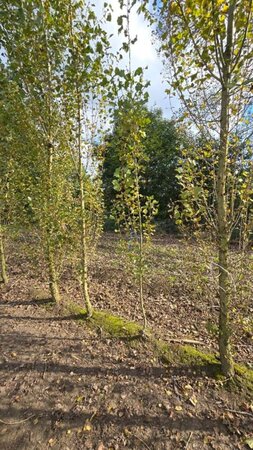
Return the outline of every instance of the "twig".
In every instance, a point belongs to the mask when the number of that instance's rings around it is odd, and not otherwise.
[[[253,417],[253,414],[245,411],[234,410],[230,409],[226,409],[224,410],[235,414],[244,415],[246,415],[252,417]]]
[[[44,365],[44,369],[42,375],[42,379],[46,378],[45,377],[45,374],[47,370],[47,364],[45,361]]]
[[[149,446],[147,445],[145,441],[144,441],[136,435],[132,433],[133,436],[138,440],[149,450],[151,450]]]
[[[193,431],[191,431],[188,438],[185,446],[185,450],[187,450],[189,444],[193,433]]]
[[[166,340],[170,342],[183,343],[196,344],[203,345],[207,345],[204,342],[196,340],[186,339],[169,338],[167,339]]]
[[[4,421],[0,419],[0,423],[2,423],[6,425],[15,425],[23,423],[29,420],[35,416],[35,414],[32,415],[25,419],[19,421],[9,422]]]

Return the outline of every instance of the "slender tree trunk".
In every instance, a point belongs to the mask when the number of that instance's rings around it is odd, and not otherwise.
[[[7,284],[8,282],[7,270],[6,265],[6,261],[4,247],[4,241],[3,232],[1,224],[0,225],[0,280],[2,283]]]
[[[140,232],[139,253],[139,296],[143,317],[143,330],[145,331],[147,327],[147,320],[145,307],[143,293],[143,263],[144,265],[143,256],[143,235],[142,224],[141,211],[139,212],[140,220]]]
[[[50,236],[48,236],[47,243],[47,258],[48,262],[49,280],[49,284],[51,296],[53,301],[60,304],[60,299],[61,301],[58,285],[58,279],[56,270],[55,265],[54,254],[54,250],[52,245],[50,241]]]
[[[233,21],[235,4],[235,0],[230,3],[228,15],[227,36],[226,49],[224,53],[223,79],[221,104],[220,127],[220,142],[218,168],[217,189],[218,234],[219,258],[219,300],[220,304],[219,325],[219,347],[222,371],[225,376],[230,377],[234,376],[234,366],[231,345],[231,330],[229,313],[230,311],[230,286],[228,260],[228,254],[230,235],[227,211],[227,197],[226,193],[227,181],[227,165],[229,137],[229,117],[230,95],[229,89],[231,58],[231,53],[233,41]]]
[[[87,248],[87,241],[86,218],[86,210],[84,188],[84,170],[82,160],[81,135],[82,130],[81,123],[81,102],[79,94],[78,103],[78,156],[79,178],[80,199],[81,219],[81,262],[82,266],[81,271],[81,283],[83,296],[88,316],[91,318],[93,311],[92,305],[90,300],[88,282],[88,271]]]
[[[77,111],[78,133],[78,170],[80,198],[81,226],[81,285],[82,293],[86,308],[88,317],[91,317],[93,313],[93,308],[90,300],[88,280],[88,269],[87,246],[87,238],[86,215],[85,195],[84,190],[84,171],[82,159],[82,151],[81,140],[82,132],[81,113],[82,99],[81,94],[79,88],[79,83],[77,78],[76,85]],[[75,44],[73,40],[72,23],[72,2],[70,2],[70,13],[71,33],[73,49],[76,51],[76,66],[75,68],[77,75],[80,69],[79,67],[79,50],[75,48]]]
[[[139,222],[139,235],[140,233],[139,240],[139,296],[143,317],[143,331],[145,331],[147,327],[147,320],[143,294],[143,267],[144,263],[143,254],[143,228],[142,221],[141,204],[139,188],[139,177],[136,169],[135,178],[136,176],[136,182],[137,198],[138,204],[139,218],[138,216]]]
[[[229,235],[227,216],[226,182],[227,168],[228,140],[228,123],[229,119],[228,115],[229,99],[227,89],[223,88],[222,97],[221,119],[220,150],[218,170],[217,191],[218,221],[218,234],[219,256],[219,300],[220,304],[219,325],[219,347],[222,370],[225,376],[233,376],[234,371],[231,347],[231,333],[229,321],[230,299],[230,284],[228,268],[228,257]]]
[[[48,153],[48,159],[47,184],[46,182],[47,190],[46,194],[47,198],[46,213],[47,215],[46,220],[47,222],[46,233],[47,256],[49,279],[49,284],[51,296],[54,302],[59,303],[61,299],[58,286],[58,279],[55,264],[54,246],[52,242],[53,234],[51,213],[52,207],[51,203],[52,197],[52,178],[53,156],[53,147],[50,141],[47,148]]]
[[[50,56],[48,42],[47,13],[49,16],[49,6],[51,5],[44,0],[41,0],[43,8],[44,36],[44,40],[46,56],[47,72],[47,86],[45,98],[47,109],[46,125],[47,131],[47,143],[46,147],[47,157],[47,171],[45,184],[46,190],[46,216],[44,219],[46,223],[46,249],[48,268],[50,293],[53,301],[57,303],[61,301],[58,285],[58,278],[55,263],[55,247],[53,243],[53,233],[54,233],[52,220],[53,218],[53,207],[52,203],[53,197],[52,186],[54,151],[52,136],[52,101],[53,96],[52,83],[52,73]]]
[[[144,275],[140,274],[139,279],[139,293],[140,301],[143,317],[143,331],[145,331],[147,327],[147,320],[145,307],[143,293],[143,276]]]

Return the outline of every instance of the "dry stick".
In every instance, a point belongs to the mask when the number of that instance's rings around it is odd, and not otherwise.
[[[149,450],[151,450],[149,446],[147,445],[145,441],[144,441],[136,435],[132,433],[133,436],[138,440]]]
[[[2,423],[6,425],[14,425],[23,423],[29,420],[35,416],[35,414],[32,415],[25,419],[19,421],[11,422],[7,422],[0,419],[0,423]]]
[[[187,449],[191,439],[193,432],[194,431],[191,431],[187,440],[185,447],[185,449]]]
[[[253,414],[245,411],[234,410],[230,409],[226,409],[224,410],[235,414],[244,415],[246,415],[252,417],[253,417]]]
[[[47,364],[45,361],[44,365],[44,369],[42,375],[42,379],[46,378],[45,377],[45,374],[47,370]]]
[[[182,343],[196,344],[201,345],[206,345],[206,343],[201,341],[188,339],[184,339],[170,338],[166,338],[165,340],[169,342]]]

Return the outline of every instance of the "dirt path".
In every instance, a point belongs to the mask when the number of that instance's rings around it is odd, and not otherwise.
[[[180,368],[166,369],[151,353],[147,345],[134,350],[126,344],[98,334],[68,317],[63,317],[32,302],[26,289],[27,280],[20,281],[18,273],[10,288],[1,294],[0,309],[0,445],[1,450],[54,449],[62,450],[93,449],[101,450],[142,449],[243,449],[245,436],[249,436],[253,429],[253,420],[251,416],[231,413],[227,409],[248,410],[249,405],[246,400],[219,388],[213,380],[197,377],[192,373],[184,374]]]

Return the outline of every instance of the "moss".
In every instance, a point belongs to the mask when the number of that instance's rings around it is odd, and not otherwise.
[[[49,293],[46,289],[38,287],[31,287],[29,291],[29,295],[31,299],[31,301],[38,305],[43,307],[48,310],[54,308],[56,304],[52,299]]]
[[[72,313],[76,314],[78,320],[84,321],[85,319],[92,326],[101,328],[112,336],[120,338],[125,337],[133,338],[141,335],[142,331],[142,326],[133,322],[130,322],[118,316],[111,315],[111,314],[105,311],[99,311],[95,310],[91,318],[88,318],[86,310],[76,305],[70,304],[68,308]]]
[[[210,376],[220,377],[221,373],[220,364],[215,355],[202,352],[194,347],[187,345],[178,345],[174,344],[169,345],[161,341],[153,340],[154,344],[157,350],[159,355],[164,363],[168,365],[174,365],[180,366],[185,369],[188,368],[188,369],[197,373],[204,373]]]
[[[213,354],[203,352],[189,345],[169,344],[161,340],[156,339],[149,330],[147,336],[151,344],[152,349],[162,360],[167,366],[176,366],[181,367],[183,373],[184,370],[195,372],[196,375],[201,374],[214,377],[220,380],[225,380],[221,372],[221,366],[217,357]],[[128,321],[118,316],[115,316],[105,311],[94,311],[92,318],[88,318],[86,310],[72,303],[68,305],[68,311],[73,312],[75,320],[85,321],[89,326],[102,328],[103,330],[111,335],[120,339],[127,338],[130,340],[142,336],[142,326],[136,323]],[[233,383],[235,387],[248,390],[253,392],[253,370],[241,365],[235,364],[235,378]]]
[[[92,318],[96,324],[102,327],[105,331],[114,336],[119,336],[126,335],[132,337],[136,336],[141,334],[142,330],[141,326],[133,322],[129,322],[119,317],[112,315],[108,313],[99,311],[95,311]]]
[[[178,350],[181,361],[185,363],[204,365],[209,364],[214,364],[218,365],[219,364],[215,356],[215,355],[202,352],[199,350],[189,345],[184,345],[182,346],[178,346]]]
[[[153,344],[158,357],[160,357],[162,361],[166,364],[173,364],[176,362],[175,359],[175,354],[172,349],[172,346],[170,346],[166,343],[163,341],[155,339],[153,339]]]
[[[49,292],[45,289],[40,287],[31,287],[29,291],[29,297],[34,301],[40,303],[48,301],[48,302],[51,300]]]
[[[193,369],[196,373],[203,372],[210,376],[214,376],[216,379],[225,380],[225,377],[222,375],[220,362],[214,354],[205,353],[189,345],[169,345],[161,341],[156,341],[155,344],[165,364],[188,366],[189,369]],[[228,384],[231,387],[253,391],[253,370],[239,364],[235,364],[235,376],[233,381]]]
[[[240,387],[244,386],[247,390],[252,391],[253,391],[253,370],[241,365],[237,364],[235,364],[235,384]]]

